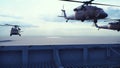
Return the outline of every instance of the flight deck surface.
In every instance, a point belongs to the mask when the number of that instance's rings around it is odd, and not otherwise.
[[[52,36],[48,37],[36,37],[38,36],[32,37],[28,37],[20,36],[22,37],[17,36],[14,36],[10,37],[0,37],[0,46],[9,46],[13,45],[11,46],[16,45],[22,45],[20,46],[25,45],[60,45],[64,44],[62,45],[67,44],[116,44],[120,43],[120,37],[103,37],[105,36],[101,37],[56,37]]]

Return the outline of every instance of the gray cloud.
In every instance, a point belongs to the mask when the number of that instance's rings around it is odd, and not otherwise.
[[[1,24],[0,25],[8,24],[13,25],[19,25],[21,27],[39,27],[39,26],[31,24],[25,23],[26,22],[14,21],[0,21]]]

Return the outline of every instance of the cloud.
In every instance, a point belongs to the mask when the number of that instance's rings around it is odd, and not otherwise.
[[[109,8],[105,11],[108,13],[108,17],[111,18],[115,18],[120,19],[120,9],[116,8]]]
[[[5,17],[17,19],[22,19],[22,17],[18,16],[14,16],[8,15],[0,14],[0,17]]]
[[[8,24],[13,25],[19,25],[21,27],[27,27],[25,28],[31,27],[35,27],[36,28],[40,26],[32,24],[26,22],[18,21],[0,21],[1,24],[0,25]]]

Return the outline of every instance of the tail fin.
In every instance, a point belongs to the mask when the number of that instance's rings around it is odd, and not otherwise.
[[[63,11],[62,16],[57,16],[59,17],[63,17],[67,20],[65,21],[68,22],[69,18],[67,17],[65,9],[64,11],[64,6],[63,4],[63,9],[61,9],[62,13]]]
[[[64,6],[63,4],[63,8],[61,9],[62,13],[62,16],[57,16],[59,17],[63,17],[67,19],[66,10],[65,12]]]
[[[67,18],[66,12],[63,8],[61,11],[63,12],[63,17],[66,18]]]

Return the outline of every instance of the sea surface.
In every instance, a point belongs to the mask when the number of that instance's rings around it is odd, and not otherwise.
[[[0,46],[22,46],[26,45],[24,46],[29,45],[27,46],[32,45],[67,45],[82,44],[120,44],[120,37],[116,36],[117,37],[105,36],[92,36],[94,37],[90,36],[86,36],[82,37],[83,36],[79,37],[80,36],[76,37],[63,37],[57,36],[59,37],[55,36],[47,36],[49,37],[45,36],[46,37],[42,36],[20,36],[22,37],[17,36],[13,36],[11,37],[0,37]]]

